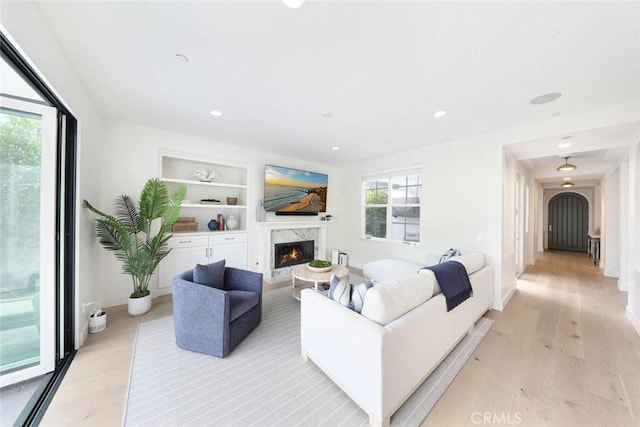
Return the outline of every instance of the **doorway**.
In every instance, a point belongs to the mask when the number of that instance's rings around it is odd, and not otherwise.
[[[587,239],[588,227],[588,202],[584,196],[576,193],[567,192],[556,195],[549,201],[548,222],[548,249],[581,252],[587,252],[588,243]]]

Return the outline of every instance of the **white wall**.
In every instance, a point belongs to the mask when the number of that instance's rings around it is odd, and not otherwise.
[[[285,157],[266,152],[251,150],[222,142],[185,135],[128,123],[111,121],[107,123],[105,135],[108,145],[103,151],[102,158],[103,167],[100,179],[101,197],[88,200],[101,209],[110,212],[115,198],[124,193],[137,198],[146,180],[159,175],[158,164],[159,149],[164,149],[192,154],[200,154],[205,158],[221,162],[227,161],[245,163],[249,172],[248,187],[248,267],[255,271],[263,271],[263,257],[259,245],[250,243],[258,241],[260,232],[256,226],[255,212],[259,199],[263,198],[264,168],[265,163],[273,164],[329,174],[327,210],[332,213],[339,211],[341,182],[335,168],[327,165]],[[95,238],[93,238],[97,251],[97,264],[100,272],[97,284],[97,297],[105,307],[126,303],[132,288],[129,276],[120,275],[121,265],[112,254],[102,249]],[[157,292],[157,275],[152,280],[149,288],[154,297]],[[317,220],[317,217],[296,217],[295,221]],[[331,239],[333,233],[328,232],[328,249],[336,244]],[[80,213],[83,218],[93,218],[89,212],[84,211]],[[284,220],[268,214],[267,221]],[[337,224],[340,214],[335,219]],[[285,219],[291,221],[291,216]],[[332,221],[330,228],[335,225]]]
[[[629,234],[631,238],[629,242],[628,263],[629,261],[628,274],[628,304],[626,308],[626,313],[639,335],[640,333],[640,141],[632,146],[630,151],[629,174],[629,186],[628,191],[630,203],[629,216]]]
[[[57,43],[55,36],[35,3],[27,2],[0,2],[0,21],[3,27],[2,31],[12,39],[32,66],[54,91],[78,120],[78,167],[76,208],[80,211],[79,200],[85,197],[96,198],[100,191],[101,149],[103,141],[103,123],[95,107],[83,87],[65,53]],[[97,293],[94,284],[96,277],[95,259],[97,250],[93,242],[93,222],[80,214],[76,221],[78,233],[76,244],[76,298],[75,304],[76,330],[76,348],[80,346],[88,330],[88,313],[83,313],[82,301],[97,301]]]
[[[620,214],[621,204],[619,191],[620,189],[620,179],[619,168],[606,174],[605,183],[606,187],[604,204],[606,208],[603,213],[603,221],[605,225],[603,228],[601,254],[602,260],[601,264],[604,269],[604,275],[610,277],[618,278],[620,274],[621,243],[620,238]]]
[[[502,157],[502,147],[487,140],[483,145],[473,141],[457,141],[435,146],[431,146],[357,163],[344,168],[341,174],[342,190],[340,197],[340,210],[337,216],[336,228],[328,231],[336,236],[337,247],[349,254],[350,265],[360,268],[366,262],[385,257],[399,257],[423,263],[428,262],[429,255],[439,255],[451,247],[458,248],[464,253],[475,251],[482,252],[486,258],[486,262],[494,267],[496,307],[501,308],[502,295],[501,282],[501,255]],[[423,195],[421,213],[421,245],[415,246],[367,240],[362,238],[361,185],[362,176],[385,170],[406,168],[417,164],[421,166],[423,181]]]

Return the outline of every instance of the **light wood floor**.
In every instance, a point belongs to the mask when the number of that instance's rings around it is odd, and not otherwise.
[[[518,290],[504,312],[492,312],[487,315],[497,322],[425,421],[422,426],[512,425],[531,426],[640,426],[640,339],[624,315],[627,295],[616,290],[615,280],[604,278],[598,269],[590,264],[585,254],[546,253],[518,280]],[[170,295],[153,300],[153,309],[144,316],[133,318],[127,315],[125,306],[107,309],[109,325],[105,331],[90,335],[84,347],[80,349],[49,408],[41,426],[119,426],[122,422],[135,331],[138,323],[170,315],[172,311]]]

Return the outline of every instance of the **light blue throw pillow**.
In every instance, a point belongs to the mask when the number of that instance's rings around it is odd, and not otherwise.
[[[350,297],[351,288],[349,284],[344,280],[340,279],[337,275],[332,275],[330,281],[330,286],[328,294],[329,298],[345,306],[349,306],[351,295]]]
[[[369,278],[366,281],[360,284],[356,285],[351,285],[352,289],[351,296],[351,307],[355,312],[361,313],[364,302],[366,296],[367,290],[373,287],[373,283]]]
[[[212,287],[223,290],[224,288],[224,274],[226,261],[224,259],[214,263],[206,265],[197,264],[193,271],[193,281],[196,283]]]
[[[341,279],[333,274],[330,283],[330,287],[328,295],[329,298],[359,313],[361,312],[367,292],[373,285],[372,281],[368,280],[361,284],[357,285],[350,285],[345,279]]]

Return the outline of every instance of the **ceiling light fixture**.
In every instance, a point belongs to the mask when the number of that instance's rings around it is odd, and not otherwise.
[[[211,110],[210,113],[213,116],[218,117],[222,117],[223,115],[223,113],[217,110]]]
[[[562,94],[558,92],[551,92],[553,93],[549,93],[538,96],[532,99],[529,103],[533,105],[540,105],[549,103],[554,101],[558,99]]]
[[[331,118],[333,117],[333,113],[329,111],[325,112],[324,112],[320,115],[324,118]]]
[[[434,111],[433,116],[435,118],[441,118],[447,115],[447,111],[443,110],[439,110],[435,112]]]
[[[562,143],[557,146],[557,147],[561,149],[566,148],[568,148],[572,146],[572,143],[570,142],[564,142],[566,143]]]
[[[568,157],[564,157],[565,161],[566,162],[558,167],[557,167],[556,171],[566,172],[568,171],[572,171],[578,168],[577,167],[577,166],[568,163],[568,158],[569,160],[570,156],[566,156]]]
[[[332,148],[331,146],[331,150],[336,151],[337,151],[341,148],[337,146],[333,146]]]
[[[305,4],[306,0],[282,0],[284,4],[288,7],[292,9],[297,9],[301,7]]]
[[[570,181],[571,179],[571,177],[563,177],[563,180],[566,181]]]
[[[562,182],[561,187],[565,188],[569,188],[574,186],[574,183],[570,181],[567,181],[563,183]]]

